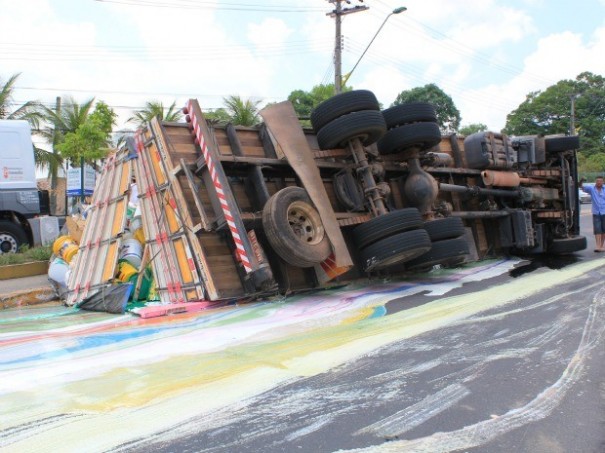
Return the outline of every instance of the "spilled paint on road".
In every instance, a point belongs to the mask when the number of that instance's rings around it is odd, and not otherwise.
[[[495,277],[509,271],[516,261],[486,263],[455,272],[449,271],[420,282],[390,282],[370,287],[356,286],[283,300],[230,307],[194,314],[148,320],[91,313],[74,313],[59,307],[0,312],[0,396],[3,425],[0,434],[0,447],[7,451],[70,451],[111,449],[128,442],[135,448],[143,439],[170,440],[199,429],[199,424],[186,423],[194,417],[204,419],[204,426],[220,426],[250,399],[289,383],[324,373],[397,342],[450,325],[483,321],[482,312],[513,303],[552,285],[552,273],[538,273],[465,295],[443,298],[388,315],[387,303],[395,299],[422,292],[432,295],[443,295],[466,283]],[[411,425],[410,412],[405,410],[395,416],[367,426],[364,433],[404,433]],[[329,424],[339,415],[335,413],[319,414],[307,425],[288,433],[289,439],[295,439]],[[601,266],[597,261],[570,266],[557,272],[557,284],[571,280]],[[462,384],[444,389],[442,401],[458,402],[467,392]],[[430,418],[432,397],[428,396],[424,404],[417,405],[414,413]],[[557,334],[556,330],[543,333],[543,341]],[[430,362],[415,366],[431,367]],[[424,419],[418,418],[413,423],[422,423]],[[537,346],[528,344],[527,351]]]

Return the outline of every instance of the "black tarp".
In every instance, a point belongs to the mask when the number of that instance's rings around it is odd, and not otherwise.
[[[133,288],[133,284],[131,283],[122,284],[109,286],[102,289],[93,295],[86,298],[76,305],[76,307],[84,310],[105,312],[115,314],[121,314],[125,313],[127,303]]]

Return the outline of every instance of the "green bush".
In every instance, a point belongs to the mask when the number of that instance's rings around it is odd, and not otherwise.
[[[0,254],[0,266],[3,265],[20,264],[35,261],[49,261],[52,254],[52,250],[51,246],[43,246],[31,248],[27,246],[22,246],[18,253],[10,253]]]

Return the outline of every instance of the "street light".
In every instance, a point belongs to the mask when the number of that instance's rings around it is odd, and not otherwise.
[[[342,82],[342,87],[346,84],[351,75],[358,65],[365,54],[380,32],[390,17],[395,14],[400,14],[408,9],[405,7],[397,7],[392,12],[387,15],[382,23],[365,49],[355,64],[352,69],[344,78]]]

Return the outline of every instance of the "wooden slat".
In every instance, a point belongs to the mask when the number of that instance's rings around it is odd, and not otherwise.
[[[163,197],[165,217],[171,234],[182,233],[189,238],[186,248],[182,238],[171,239],[171,244],[178,268],[181,285],[193,283],[199,288],[198,299],[204,296],[203,290],[205,290],[210,298],[216,299],[218,295],[212,276],[210,272],[204,251],[196,247],[197,242],[188,204],[181,189],[180,179],[176,175],[176,167],[181,165],[181,160],[175,156],[175,148],[169,140],[170,136],[157,120],[151,123],[158,149],[162,156],[162,161],[165,167],[164,171],[168,174],[170,183],[166,189]],[[190,142],[189,147],[194,149],[193,144],[193,138],[190,134],[189,138]],[[190,291],[185,291],[184,296],[188,301],[190,298]],[[168,125],[167,129],[177,129]],[[180,137],[186,137],[182,133]],[[197,268],[201,274],[199,276]],[[186,262],[187,266],[183,267]]]
[[[80,250],[74,260],[72,273],[68,283],[69,292],[66,298],[67,305],[74,305],[98,291],[101,286],[111,281],[114,277],[117,260],[117,255],[121,242],[121,237],[125,228],[125,219],[127,202],[132,174],[132,164],[128,157],[126,152],[120,152],[109,157],[93,194],[92,206],[80,244]]]
[[[197,162],[199,151],[193,143],[193,136],[179,132],[177,146],[172,142],[173,132],[176,128],[168,124],[163,127],[153,126],[161,149],[166,153],[166,165],[174,169],[178,165],[182,171],[180,175],[175,171],[170,177],[170,198],[166,199],[166,216],[171,224],[177,221],[184,229],[189,241],[175,240],[175,247],[180,248],[177,252],[179,269],[184,273],[185,265],[189,263],[182,256],[182,252],[191,253],[191,258],[197,262],[207,288],[210,299],[215,300],[228,297],[243,296],[244,292],[232,252],[229,247],[228,243],[215,232],[205,232],[200,228],[204,226],[198,224],[203,219],[199,211],[208,213],[205,223],[205,228],[209,228],[209,223],[214,221],[214,209],[206,188],[200,179],[189,171],[188,162]],[[187,159],[179,160],[184,149],[195,152],[195,159],[192,152]],[[222,267],[217,268],[214,260],[216,256],[225,257]]]

